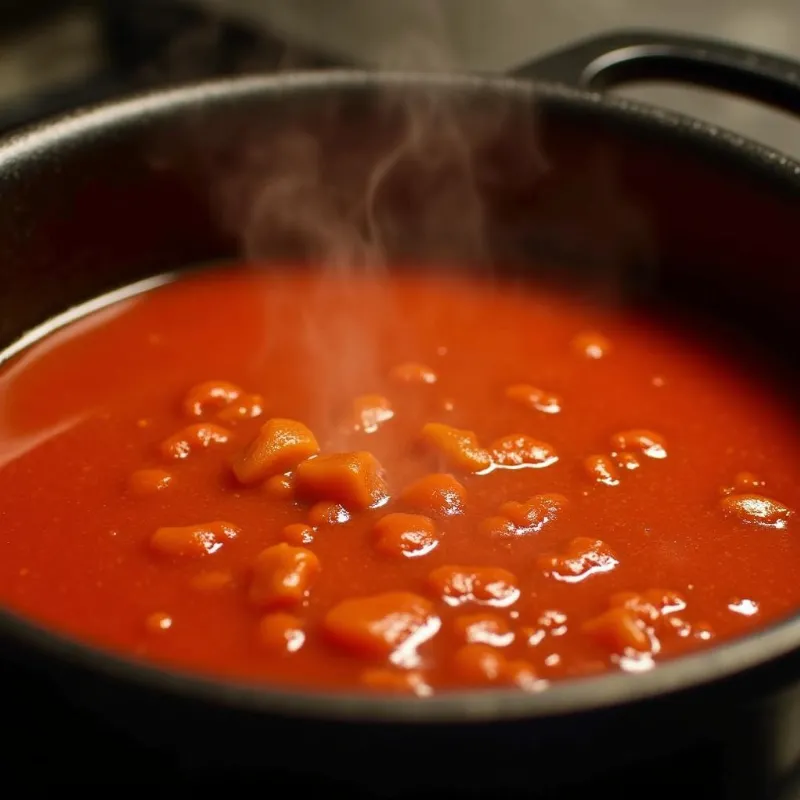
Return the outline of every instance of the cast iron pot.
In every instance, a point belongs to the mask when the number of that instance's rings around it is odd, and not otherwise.
[[[240,254],[316,259],[324,240],[292,214],[258,216],[260,179],[292,164],[298,140],[315,158],[314,180],[342,210],[362,196],[376,161],[421,112],[434,139],[436,158],[412,158],[386,190],[376,212],[388,260],[424,259],[472,266],[488,260],[524,274],[543,262],[559,265],[554,274],[594,291],[639,303],[670,304],[728,320],[770,351],[793,386],[793,352],[798,344],[800,165],[773,151],[706,124],[600,94],[597,89],[630,77],[674,78],[730,90],[800,113],[800,66],[719,43],[652,34],[626,33],[585,42],[504,78],[335,71],[235,79],[154,94],[78,114],[15,136],[0,147],[0,347],[9,345],[50,317],[110,290],[187,265]],[[5,610],[0,615],[4,654],[24,675],[41,674],[79,705],[87,705],[169,756],[210,768],[233,767],[250,776],[261,770],[265,789],[287,773],[338,780],[350,787],[392,796],[425,789],[467,793],[544,793],[655,757],[650,780],[659,785],[684,782],[688,754],[703,746],[727,771],[729,796],[752,799],[774,791],[800,751],[800,617],[793,617],[751,636],[637,675],[611,674],[563,683],[536,695],[491,691],[416,700],[288,692],[197,678],[111,655],[52,633]],[[464,179],[480,213],[480,237],[471,236],[448,181]],[[7,727],[46,726],[46,717],[26,713]]]

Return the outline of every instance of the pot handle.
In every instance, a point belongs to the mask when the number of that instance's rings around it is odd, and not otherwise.
[[[551,53],[512,71],[511,76],[560,83],[576,88],[596,92],[631,81],[652,80],[669,80],[731,92],[800,116],[800,63],[752,49],[712,39],[651,31],[619,31],[590,38]]]

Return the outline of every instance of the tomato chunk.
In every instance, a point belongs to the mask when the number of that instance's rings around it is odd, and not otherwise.
[[[428,577],[428,587],[448,605],[457,606],[466,603],[473,603],[503,607],[512,605],[519,597],[520,592],[517,579],[512,573],[504,569],[495,567],[481,567],[445,565],[433,570]]]
[[[466,504],[466,489],[451,474],[431,474],[421,478],[406,487],[400,495],[400,501],[414,510],[432,517],[444,518],[464,513]]]
[[[345,523],[349,521],[350,515],[346,508],[340,504],[327,501],[322,501],[317,503],[309,509],[308,516],[308,522],[315,529],[332,526]]]
[[[184,413],[189,417],[201,417],[210,411],[218,411],[228,406],[240,397],[243,392],[241,388],[235,384],[227,381],[213,380],[201,383],[193,387],[187,394],[183,402]]]
[[[531,666],[520,660],[508,661],[503,653],[492,647],[484,644],[467,644],[456,651],[454,658],[454,667],[456,672],[463,681],[473,686],[494,685],[516,686],[520,688],[535,689],[536,676]]]
[[[558,458],[554,448],[550,445],[522,434],[513,434],[494,441],[490,447],[491,456],[495,464],[504,467],[535,467],[540,468],[548,466],[556,462]]]
[[[242,395],[219,411],[216,416],[220,421],[229,424],[234,424],[259,417],[263,414],[264,403],[263,396],[256,394],[242,394]]]
[[[227,443],[230,437],[230,433],[227,429],[215,424],[207,423],[198,423],[198,424],[186,427],[163,442],[161,446],[161,451],[164,456],[169,459],[181,460],[187,458],[196,451]]]
[[[535,496],[524,502],[508,501],[500,507],[499,514],[484,521],[483,526],[484,531],[500,536],[519,535],[528,535],[538,533],[546,526],[552,525],[564,511],[569,501],[562,494],[550,493]]]
[[[505,393],[507,398],[523,406],[549,414],[556,414],[560,412],[562,407],[562,401],[559,396],[528,384],[516,384],[507,388]]]
[[[495,647],[504,647],[512,643],[514,639],[514,634],[506,620],[496,614],[484,613],[464,615],[457,618],[454,622],[454,628],[459,637],[468,643],[486,644]]]
[[[617,451],[623,451],[634,450],[649,458],[662,460],[667,457],[666,443],[664,437],[653,431],[641,429],[633,429],[614,434],[611,438],[611,445]]]
[[[616,463],[619,468],[628,471],[638,470],[641,465],[639,458],[633,453],[627,452],[616,453]]]
[[[273,499],[289,501],[293,498],[293,486],[292,479],[286,475],[275,475],[268,479],[264,484],[264,490],[265,494]]]
[[[267,548],[258,555],[253,565],[249,597],[252,604],[265,608],[286,608],[298,605],[306,598],[313,583],[321,572],[321,564],[315,553],[303,547],[294,547],[286,543],[282,543]]]
[[[541,613],[536,622],[536,627],[526,626],[520,630],[520,636],[526,640],[528,645],[532,647],[537,647],[549,637],[559,637],[564,635],[568,631],[567,620],[567,615],[562,612],[555,609],[548,609]]]
[[[376,523],[373,530],[377,549],[384,554],[395,557],[413,558],[426,555],[435,549],[439,542],[435,525],[431,519],[422,515],[399,513],[393,513],[385,516]]]
[[[173,477],[170,473],[162,469],[139,469],[130,475],[128,487],[130,492],[135,495],[144,496],[161,492],[168,488],[172,483]]]
[[[458,429],[442,423],[428,423],[422,428],[422,441],[440,456],[446,465],[453,469],[469,473],[476,473],[489,469],[492,465],[492,458],[488,450],[479,446],[476,434],[471,431]]]
[[[601,455],[591,455],[586,458],[583,463],[585,471],[592,481],[599,484],[609,486],[617,486],[620,482],[617,468],[609,456]]]
[[[314,528],[309,525],[302,523],[294,523],[284,527],[282,533],[282,538],[289,544],[295,546],[300,546],[313,543],[315,534]]]
[[[736,494],[724,498],[721,502],[721,507],[724,514],[746,524],[779,529],[786,528],[794,512],[782,503],[764,496],[755,494]]]
[[[298,499],[306,502],[329,501],[340,504],[349,510],[359,510],[380,505],[388,499],[388,490],[381,465],[370,452],[352,452],[320,456],[300,463],[295,472],[295,489]]]
[[[163,527],[156,530],[150,540],[150,544],[152,548],[163,555],[184,559],[192,559],[211,555],[219,551],[225,542],[236,538],[240,531],[238,527],[230,523],[221,521],[215,521],[209,523],[179,527]]]
[[[269,420],[264,424],[256,437],[233,463],[233,471],[239,481],[244,484],[252,484],[289,471],[305,460],[319,453],[319,444],[310,429],[302,423],[294,420],[276,418]]]
[[[621,653],[628,649],[643,653],[652,652],[654,645],[654,641],[648,633],[646,625],[630,608],[616,607],[605,612],[599,616],[584,623],[582,627],[585,632],[589,633],[614,652]]]
[[[642,593],[630,592],[620,592],[612,595],[609,602],[612,607],[620,607],[630,610],[639,618],[650,623],[655,622],[664,616],[681,611],[686,608],[687,602],[679,593],[660,589],[650,589]]]
[[[396,663],[402,663],[412,659],[416,648],[434,636],[439,630],[441,623],[429,600],[409,592],[388,592],[372,596],[354,598],[342,601],[328,612],[324,621],[325,632],[332,642],[356,655],[372,659],[389,659]]]
[[[544,555],[539,558],[539,565],[546,573],[557,580],[570,583],[577,583],[593,575],[608,572],[615,568],[619,562],[616,556],[609,546],[602,541],[584,537],[578,537],[571,541],[563,554],[554,554]]]

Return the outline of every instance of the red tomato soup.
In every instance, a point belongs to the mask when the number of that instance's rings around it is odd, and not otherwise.
[[[118,652],[201,673],[273,684],[428,695],[453,688],[515,687],[537,691],[551,681],[608,670],[645,671],[660,661],[751,632],[800,607],[800,441],[794,407],[763,368],[661,318],[587,306],[540,288],[433,273],[403,273],[377,278],[242,267],[201,272],[110,305],[54,332],[10,360],[0,372],[0,598],[5,605],[52,628]]]

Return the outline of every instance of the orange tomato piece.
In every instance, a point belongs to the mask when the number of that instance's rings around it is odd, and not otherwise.
[[[319,452],[319,446],[315,437],[309,428],[302,423],[294,420],[275,418],[267,421],[261,428],[258,434],[232,464],[235,477],[243,484],[252,484],[289,471],[305,460]]]
[[[303,547],[294,547],[286,543],[281,543],[264,549],[257,557],[253,565],[249,596],[251,603],[262,608],[285,608],[295,606],[303,602],[321,570],[321,564],[315,553]]]
[[[441,620],[434,614],[432,602],[413,593],[399,591],[344,600],[330,610],[324,619],[324,629],[327,636],[332,642],[356,655],[372,659],[390,659],[410,647],[414,649],[438,633]]]
[[[301,501],[310,502],[328,501],[340,504],[349,510],[358,510],[372,507],[380,504],[388,498],[388,491],[381,465],[370,452],[352,452],[320,456],[303,462],[296,469],[294,479],[296,495]]]

